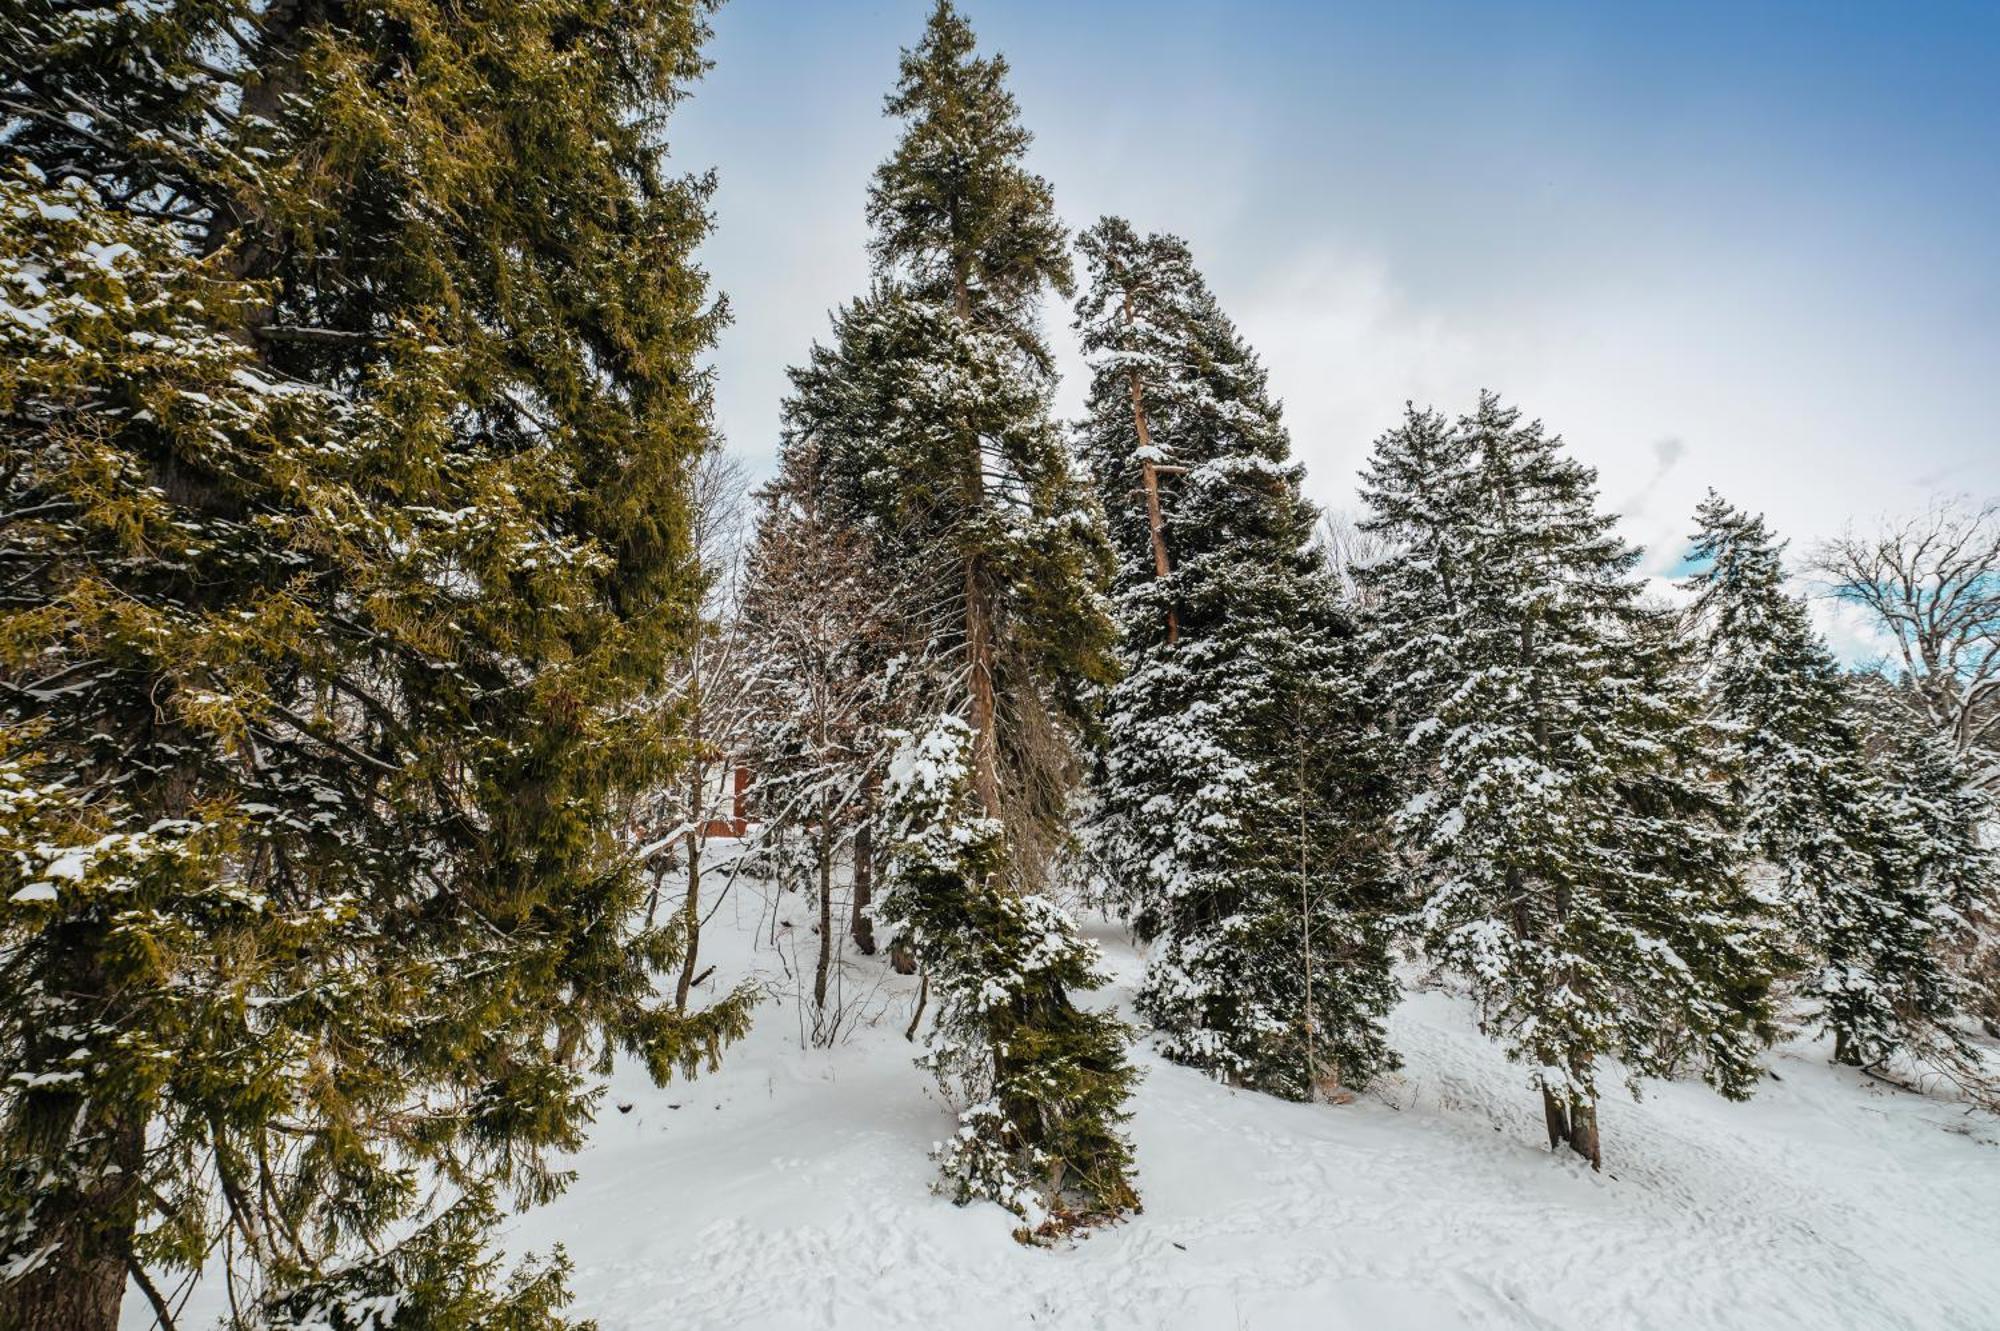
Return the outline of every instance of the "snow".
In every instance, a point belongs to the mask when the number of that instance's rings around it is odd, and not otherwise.
[[[83,847],[61,848],[41,869],[49,878],[80,881],[85,874],[93,848]]]
[[[714,1075],[655,1089],[636,1066],[614,1073],[591,1144],[573,1160],[577,1180],[557,1202],[511,1220],[506,1240],[516,1254],[564,1245],[575,1262],[573,1314],[595,1318],[601,1331],[1011,1331],[1034,1327],[1105,1331],[1534,1328],[1538,1331],[1804,1327],[1874,1331],[1992,1325],[2000,1289],[2000,1125],[1946,1100],[1909,1093],[1831,1065],[1821,1044],[1783,1046],[1752,1102],[1731,1105],[1699,1085],[1649,1085],[1642,1103],[1613,1088],[1601,1108],[1606,1172],[1546,1149],[1530,1068],[1505,1061],[1460,996],[1421,988],[1406,995],[1389,1027],[1406,1069],[1350,1104],[1294,1104],[1227,1088],[1138,1049],[1146,1077],[1133,1107],[1144,1214],[1054,1250],[1023,1248],[1008,1237],[1015,1220],[994,1204],[958,1208],[928,1191],[937,1171],[929,1153],[956,1122],[903,1037],[914,981],[851,953],[843,983],[863,1018],[835,1049],[801,1049],[798,962],[816,946],[805,901],[741,877],[706,929],[702,964],[717,963],[711,995],[754,973],[772,988],[751,1035]],[[1088,930],[1115,982],[1091,1000],[1129,1008],[1143,965],[1119,927],[1095,920]],[[149,1324],[136,1294],[125,1308],[129,1331]],[[220,1312],[212,1281],[189,1311]],[[763,936],[773,919],[791,921],[774,950]]]
[[[903,1038],[910,984],[872,959],[854,958],[850,988],[869,993],[874,1021],[833,1051],[801,1051],[789,994],[768,1000],[753,1034],[712,1078],[655,1090],[637,1070],[619,1072],[569,1193],[514,1223],[509,1242],[519,1251],[563,1242],[576,1262],[577,1310],[611,1331],[695,1328],[1419,1328],[1943,1327],[1989,1324],[2000,1292],[2000,1124],[1832,1066],[1814,1045],[1781,1048],[1754,1101],[1732,1105],[1697,1085],[1653,1086],[1639,1104],[1616,1091],[1601,1109],[1607,1171],[1547,1151],[1527,1070],[1503,1059],[1457,996],[1412,992],[1391,1021],[1392,1038],[1409,1066],[1389,1084],[1346,1105],[1298,1105],[1228,1089],[1140,1050],[1146,1074],[1133,1119],[1145,1213],[1055,1252],[1022,1248],[1007,1237],[1013,1219],[993,1205],[959,1209],[930,1194],[931,1148],[953,1123]],[[710,931],[748,930],[710,943],[730,968],[778,969],[772,950],[751,953],[760,886],[743,882]],[[1117,928],[1093,928],[1117,982],[1100,997],[1129,1010],[1141,963]]]

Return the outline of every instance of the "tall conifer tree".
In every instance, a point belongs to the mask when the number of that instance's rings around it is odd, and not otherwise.
[[[697,613],[686,509],[690,469],[707,441],[707,384],[694,365],[721,317],[689,255],[706,230],[704,184],[661,173],[661,121],[701,65],[704,5],[341,3],[165,3],[91,7],[23,2],[0,11],[6,169],[0,213],[0,585],[0,1112],[0,1327],[109,1331],[129,1277],[156,1300],[166,1273],[197,1273],[226,1250],[260,1320],[347,1326],[360,1299],[422,1326],[539,1326],[562,1302],[559,1265],[507,1286],[479,1254],[500,1197],[539,1200],[562,1183],[547,1154],[577,1145],[595,1102],[585,1069],[623,1045],[660,1075],[696,1069],[745,1026],[745,998],[682,1014],[652,998],[674,935],[629,930],[640,888],[615,837],[615,807],[675,756],[642,703]]]
[[[1804,965],[1800,988],[1816,1023],[1833,1037],[1837,1062],[1872,1065],[1896,1049],[1949,1035],[1962,999],[1945,963],[1947,935],[1962,904],[1970,865],[1956,847],[1965,821],[1952,811],[1948,780],[1925,747],[1886,743],[1871,763],[1848,682],[1811,626],[1806,606],[1784,588],[1783,548],[1759,517],[1736,509],[1712,492],[1699,508],[1692,554],[1702,567],[1687,581],[1709,697],[1740,746],[1733,799],[1745,850],[1771,880]],[[1935,805],[1924,791],[1945,793],[1945,803]]]
[[[1373,529],[1398,551],[1367,574],[1379,597],[1372,652],[1405,759],[1406,800],[1398,821],[1418,903],[1417,929],[1431,958],[1467,976],[1483,1006],[1486,1026],[1527,1064],[1542,1094],[1550,1139],[1599,1162],[1598,1060],[1620,1058],[1631,1077],[1668,1074],[1692,1062],[1726,1096],[1750,1092],[1759,1040],[1767,1033],[1768,938],[1756,902],[1735,870],[1713,760],[1720,741],[1703,722],[1686,672],[1676,667],[1670,620],[1639,605],[1634,552],[1612,534],[1613,519],[1596,511],[1595,473],[1562,455],[1560,442],[1489,394],[1454,426],[1418,410],[1378,441],[1364,484]]]
[[[1997,821],[1993,804],[1981,785],[1978,757],[1957,750],[1947,738],[1909,722],[1913,711],[1907,700],[1891,702],[1885,695],[1897,687],[1877,678],[1857,679],[1865,748],[1889,789],[1882,813],[1888,870],[1934,913],[1936,957],[1950,975],[1944,1003],[1934,1003],[1928,1012],[1908,1006],[1902,1028],[1909,1053],[1941,1070],[1989,1109],[2000,1107],[2000,1085],[1983,1056],[1965,1039],[1962,1020],[1975,1017],[1990,1035],[2000,1036],[2000,863],[1991,841]],[[1917,990],[1923,995],[1940,988],[1924,974]]]
[[[838,314],[832,346],[815,347],[786,406],[787,449],[815,448],[829,506],[869,541],[874,560],[934,609],[939,658],[954,661],[951,714],[910,733],[885,795],[897,832],[883,911],[922,957],[939,1004],[932,1062],[962,1107],[961,1129],[943,1160],[957,1198],[993,1197],[1017,1211],[1030,1238],[1132,1205],[1128,1150],[1118,1127],[1132,1074],[1124,1055],[1125,1030],[1112,1016],[1075,1007],[1068,990],[1099,982],[1068,918],[1037,894],[1064,839],[1090,690],[1114,671],[1105,588],[1110,563],[1100,515],[1049,412],[1054,371],[1036,319],[1043,294],[1071,290],[1065,231],[1053,214],[1049,185],[1023,164],[1030,139],[1006,83],[1005,60],[976,54],[972,29],[948,2],[938,4],[918,45],[906,52],[886,109],[906,126],[894,154],[878,169],[867,200],[877,278],[873,291]]]
[[[1393,1062],[1378,1024],[1394,997],[1384,931],[1389,879],[1382,843],[1388,790],[1361,715],[1354,633],[1313,539],[1318,513],[1300,494],[1300,471],[1261,366],[1221,310],[1178,238],[1137,236],[1123,219],[1107,218],[1081,238],[1092,278],[1078,317],[1094,373],[1081,439],[1118,551],[1117,601],[1125,675],[1110,693],[1103,718],[1108,736],[1093,836],[1099,868],[1154,949],[1140,1003],[1171,1057],[1245,1085],[1300,1099],[1329,1075],[1359,1086]]]

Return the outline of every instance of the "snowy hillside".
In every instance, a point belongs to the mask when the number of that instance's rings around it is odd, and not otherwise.
[[[1820,1047],[1782,1048],[1754,1102],[1732,1106],[1699,1086],[1653,1086],[1640,1104],[1616,1093],[1604,1105],[1605,1173],[1542,1147],[1539,1107],[1523,1076],[1477,1030],[1464,1002],[1438,992],[1409,994],[1391,1023],[1405,1072],[1351,1105],[1297,1105],[1225,1088],[1141,1050],[1146,1075],[1133,1118],[1145,1214],[1053,1252],[1016,1246],[998,1207],[957,1208],[929,1194],[928,1147],[951,1123],[903,1038],[912,986],[874,959],[853,958],[845,983],[875,1018],[834,1051],[802,1050],[785,948],[759,947],[760,885],[742,881],[709,928],[722,986],[749,967],[773,986],[752,1036],[716,1076],[658,1091],[634,1068],[619,1072],[570,1192],[512,1225],[515,1249],[565,1244],[576,1262],[577,1309],[609,1331],[819,1328],[1690,1328],[1977,1328],[2000,1322],[2000,1126],[1946,1102],[1910,1094],[1829,1065]],[[1101,997],[1127,1007],[1140,962],[1114,926],[1097,927],[1116,984]],[[805,935],[807,915],[795,897],[776,911]]]

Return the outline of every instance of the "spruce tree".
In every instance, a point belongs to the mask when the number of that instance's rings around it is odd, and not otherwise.
[[[628,928],[642,890],[616,837],[614,809],[675,757],[643,703],[697,613],[685,495],[707,435],[707,383],[694,366],[721,317],[689,255],[705,231],[705,184],[662,174],[661,121],[701,63],[702,5],[257,3],[20,4],[0,12],[5,169],[0,201],[0,845],[0,1327],[89,1331],[115,1326],[129,1274],[149,1298],[228,1251],[246,1318],[348,1327],[371,1300],[413,1326],[555,1325],[560,1263],[505,1285],[478,1254],[500,1203],[543,1199],[562,1184],[549,1153],[578,1145],[596,1099],[586,1070],[622,1046],[660,1075],[696,1070],[745,1027],[747,999],[684,1015],[652,998],[675,936]]]
[[[1768,1029],[1768,938],[1755,901],[1728,856],[1726,809],[1712,769],[1719,740],[1704,721],[1664,616],[1641,605],[1632,551],[1597,509],[1594,472],[1563,455],[1559,440],[1484,393],[1475,412],[1452,425],[1412,408],[1402,426],[1379,439],[1364,484],[1372,530],[1398,550],[1366,575],[1379,598],[1371,651],[1403,756],[1404,805],[1396,818],[1417,903],[1414,926],[1430,958],[1469,980],[1489,1030],[1534,1071],[1552,1147],[1564,1143],[1599,1164],[1597,1112],[1599,1059],[1620,1058],[1631,1080],[1693,1065],[1725,1096],[1747,1095],[1756,1075],[1756,1049]]]
[[[1084,347],[1094,372],[1081,440],[1118,553],[1116,599],[1124,673],[1103,709],[1107,740],[1092,831],[1097,867],[1153,948],[1140,1003],[1169,1057],[1254,1088],[1303,1099],[1327,1076],[1358,1086],[1394,1063],[1379,1025],[1394,996],[1384,928],[1390,878],[1382,846],[1388,789],[1361,714],[1354,633],[1313,539],[1318,513],[1300,494],[1301,472],[1259,362],[1221,310],[1177,237],[1138,237],[1123,219],[1106,218],[1080,239],[1092,280],[1078,307]]]
[[[1963,1035],[1961,1019],[1976,1016],[1990,1036],[2000,1032],[2000,860],[1991,844],[1997,816],[1981,785],[1981,763],[1926,727],[1909,725],[1909,703],[1887,703],[1883,681],[1876,677],[1858,681],[1864,700],[1861,710],[1865,747],[1888,789],[1879,811],[1887,872],[1930,912],[1931,930],[1908,929],[1908,936],[1929,942],[1934,950],[1914,971],[1916,993],[1904,1004],[1901,1030],[1911,1055],[1945,1072],[1959,1087],[1992,1109],[2000,1106],[2000,1082]],[[1949,979],[1939,979],[1932,968],[1941,963]]]
[[[1962,802],[1970,795],[1952,779],[1950,762],[1918,733],[1907,743],[1885,732],[1872,755],[1853,686],[1811,626],[1805,604],[1784,589],[1783,549],[1760,517],[1738,510],[1712,492],[1698,509],[1692,557],[1701,567],[1687,580],[1708,693],[1719,716],[1734,731],[1740,752],[1732,796],[1744,846],[1781,901],[1802,966],[1800,993],[1813,1020],[1832,1037],[1836,1062],[1873,1065],[1898,1049],[1953,1050],[1963,997],[1946,961],[1952,934],[1978,902],[1977,815]]]
[[[964,792],[900,802],[882,912],[922,961],[939,1004],[933,1062],[965,1113],[944,1164],[954,1196],[997,1198],[1023,1218],[1022,1236],[1037,1237],[1134,1204],[1119,1108],[1133,1077],[1124,1055],[1125,1028],[1111,1015],[1075,1008],[1068,990],[1098,982],[1069,920],[1041,896],[1050,859],[1063,847],[1090,692],[1114,671],[1105,589],[1109,560],[1100,515],[1049,412],[1054,370],[1036,320],[1042,294],[1071,290],[1065,232],[1053,214],[1048,184],[1023,165],[1029,138],[1005,81],[1005,60],[976,54],[971,28],[949,3],[938,4],[918,45],[906,51],[886,110],[906,124],[896,150],[877,172],[867,200],[877,281],[869,294],[838,313],[831,346],[815,347],[786,406],[786,447],[819,449],[828,505],[846,527],[866,537],[875,565],[903,583],[929,619],[927,660],[949,661],[947,717],[911,728],[906,745],[938,743],[962,721]],[[947,818],[964,833],[957,859],[936,854],[933,820]]]

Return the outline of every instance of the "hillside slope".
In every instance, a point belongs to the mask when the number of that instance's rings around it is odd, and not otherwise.
[[[577,1309],[610,1331],[830,1328],[1618,1328],[2000,1328],[2000,1126],[1944,1100],[1914,1095],[1835,1067],[1811,1044],[1780,1048],[1756,1100],[1732,1106],[1696,1085],[1652,1086],[1639,1103],[1618,1092],[1604,1105],[1605,1173],[1543,1148],[1538,1103],[1453,995],[1413,992],[1392,1020],[1404,1074],[1350,1105],[1295,1105],[1228,1089],[1139,1051],[1147,1075],[1133,1118],[1145,1214],[1056,1251],[1019,1248],[996,1207],[956,1208],[929,1194],[928,1147],[951,1123],[903,1038],[912,985],[872,959],[853,958],[844,979],[867,1023],[834,1050],[802,1050],[789,951],[813,947],[797,897],[764,914],[763,887],[743,879],[709,928],[718,984],[754,972],[773,986],[754,1033],[717,1076],[659,1091],[634,1069],[619,1073],[569,1193],[512,1226],[517,1249],[564,1243],[576,1261]],[[1098,927],[1115,983],[1103,997],[1125,1007],[1141,963],[1114,927]]]

